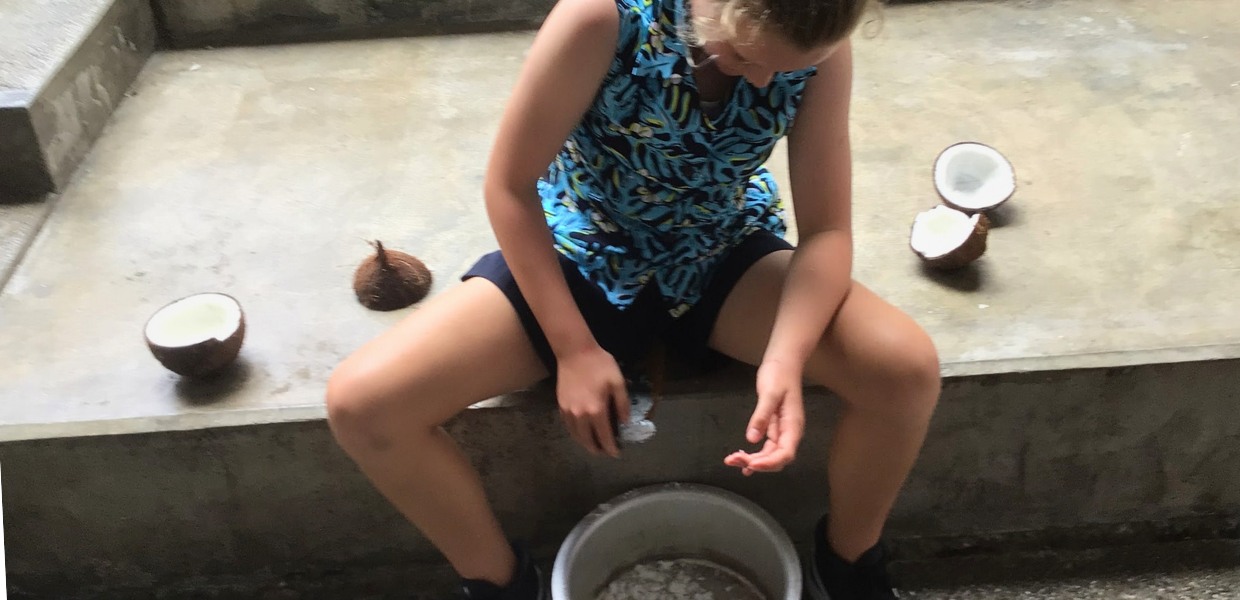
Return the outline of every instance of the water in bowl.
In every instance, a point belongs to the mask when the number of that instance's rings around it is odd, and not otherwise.
[[[767,596],[745,577],[731,569],[709,560],[692,557],[647,560],[628,567],[618,573],[603,589],[595,600],[768,600]]]

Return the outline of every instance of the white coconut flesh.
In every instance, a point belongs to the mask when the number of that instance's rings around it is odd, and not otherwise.
[[[977,214],[971,216],[945,206],[939,206],[917,215],[912,229],[910,243],[917,252],[927,259],[940,258],[961,247],[973,234],[980,218]]]
[[[962,209],[985,210],[993,207],[1009,198],[1015,192],[1015,180],[1014,169],[1008,160],[996,150],[983,144],[963,143],[947,148],[935,164],[935,184],[941,196],[947,201]]]
[[[224,341],[239,329],[242,319],[242,312],[238,303],[227,295],[210,293],[191,296],[175,302],[163,308],[151,318],[146,327],[146,337],[154,345],[171,348],[192,346],[212,339]]]

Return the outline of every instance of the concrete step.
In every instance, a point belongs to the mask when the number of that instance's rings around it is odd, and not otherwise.
[[[553,4],[553,0],[162,0],[153,0],[166,41],[174,47],[192,47],[378,37],[384,36],[437,34],[522,29],[527,29],[540,23]]]
[[[1240,480],[1235,469],[1240,428],[1231,417],[1238,398],[1234,384],[1240,360],[1083,371],[997,375],[950,380],[922,458],[899,502],[887,533],[900,559],[909,563],[902,582],[911,588],[943,582],[948,564],[953,586],[1018,574],[1007,557],[1018,556],[1026,574],[1034,564],[1042,576],[1081,573],[1058,560],[1058,551],[1210,540],[1232,550],[1213,558],[1239,565]],[[373,577],[387,586],[416,577],[430,598],[443,597],[452,581],[437,553],[385,503],[337,449],[324,422],[310,421],[142,434],[31,440],[0,445],[11,593],[18,599],[141,595],[170,586],[249,592],[318,582],[355,569],[373,570],[346,579],[357,584]],[[737,447],[752,404],[744,376],[688,381],[660,406],[658,436],[615,461],[588,458],[566,436],[546,389],[508,398],[505,406],[471,410],[448,427],[477,467],[508,533],[531,542],[541,557],[548,560],[576,521],[606,499],[637,486],[669,481],[702,482],[738,492],[764,506],[802,547],[827,499],[823,475],[834,402],[820,393],[809,395],[807,436],[798,462],[783,474],[745,479],[722,465],[722,457]],[[218,401],[227,402],[227,391],[215,390]],[[246,385],[233,379],[221,387]]]
[[[67,0],[56,2],[8,2],[0,10],[0,202],[15,198],[36,198],[64,186],[99,134],[155,45],[155,26],[148,2],[141,0]]]
[[[0,441],[10,585],[15,597],[46,598],[118,589],[133,596],[179,581],[204,582],[251,575],[316,577],[357,566],[435,573],[441,559],[376,494],[332,443],[323,420],[322,389],[331,368],[358,345],[404,316],[362,310],[348,288],[353,269],[375,238],[419,255],[434,269],[439,292],[493,245],[480,197],[484,163],[498,115],[530,39],[528,32],[158,53],[0,294]],[[1064,0],[1051,3],[938,3],[890,8],[880,35],[858,39],[854,123],[857,277],[924,323],[939,344],[948,384],[928,445],[892,519],[890,533],[907,560],[1093,545],[1234,539],[1240,507],[1240,423],[1233,418],[1240,356],[1236,269],[1240,267],[1235,140],[1240,138],[1240,64],[1235,63],[1240,8],[1225,0],[1187,0],[1172,7],[1154,0]],[[809,395],[811,427],[797,467],[772,478],[743,479],[720,465],[723,455],[738,446],[752,403],[752,372],[736,367],[678,382],[660,410],[660,434],[616,463],[585,458],[564,435],[547,388],[526,391],[466,413],[449,427],[479,467],[506,526],[548,556],[574,522],[601,500],[643,483],[685,479],[723,486],[758,500],[800,541],[826,500],[822,471],[835,401],[819,391]],[[912,216],[936,203],[927,173],[937,151],[963,138],[990,142],[1013,159],[1022,183],[977,267],[949,277],[925,273],[906,246]],[[246,308],[251,331],[237,369],[214,382],[192,384],[163,371],[142,346],[140,329],[151,312],[171,299],[206,289],[233,292]],[[788,181],[782,152],[771,161],[778,178]]]

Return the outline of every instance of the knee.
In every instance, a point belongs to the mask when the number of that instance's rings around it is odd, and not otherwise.
[[[383,419],[382,400],[373,388],[363,369],[349,361],[345,361],[334,370],[328,381],[325,400],[328,422],[334,434],[341,443],[347,447],[351,441],[374,436]]]
[[[364,365],[345,360],[333,373],[328,382],[325,400],[329,425],[338,442],[347,450],[362,447],[374,449],[383,449],[390,446],[395,434],[392,429],[397,420],[395,399],[385,392],[378,383],[379,377]]]
[[[862,385],[866,390],[861,401],[872,408],[879,408],[907,415],[926,417],[932,413],[938,401],[941,389],[941,377],[940,362],[937,350],[927,333],[911,322],[885,327],[883,331],[876,332],[875,343],[868,361],[870,367],[863,370],[866,381]]]
[[[942,381],[941,366],[937,350],[929,336],[919,327],[903,341],[902,349],[892,368],[892,376],[899,390],[920,408],[929,411],[936,405],[940,394]]]

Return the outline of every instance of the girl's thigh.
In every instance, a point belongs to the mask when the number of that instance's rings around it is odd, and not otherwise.
[[[936,378],[938,371],[937,354],[928,336],[912,318],[859,283],[854,282],[815,351],[805,366],[805,377],[813,383],[825,386],[844,396],[852,396],[870,381],[913,376],[919,379]],[[710,344],[712,348],[735,359],[754,365],[760,364],[771,334],[781,293],[790,267],[792,251],[781,251],[767,255],[752,266],[738,282],[725,301],[711,335]]]
[[[329,414],[343,418],[371,416],[389,420],[396,426],[412,421],[422,424],[440,425],[473,403],[534,385],[549,373],[535,352],[513,306],[497,286],[484,279],[474,277],[428,299],[395,326],[370,341],[340,364],[328,385]]]

